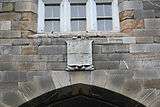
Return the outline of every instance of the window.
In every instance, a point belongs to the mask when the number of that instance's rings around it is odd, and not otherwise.
[[[60,30],[60,4],[48,4],[46,5],[45,6],[45,31],[48,32],[59,32]]]
[[[71,4],[71,31],[85,31],[86,29],[86,8],[85,4]]]
[[[39,29],[38,31],[52,32],[69,31],[70,33],[70,29],[72,31],[91,31],[91,29],[87,29],[92,27],[96,29],[92,31],[114,31],[118,32],[120,31],[119,18],[118,4],[118,0],[95,0],[53,0],[38,0],[41,1],[38,5],[43,7],[44,8],[40,8],[38,12],[39,12],[38,24]],[[72,25],[67,30],[64,28],[68,28],[63,26],[63,22],[61,25],[60,21],[63,20],[61,16],[61,19],[60,16],[61,10],[63,14],[65,10],[61,9],[60,10],[61,6],[60,4],[66,2],[67,7],[68,5],[69,4],[71,11],[69,10],[66,11],[70,12],[66,14],[70,15],[68,19],[67,18],[65,19],[70,21],[66,22],[68,21],[64,21],[68,24],[65,25]],[[91,9],[86,6],[87,2],[88,3],[91,2],[90,4],[92,5],[94,4],[92,13],[93,12],[97,10],[97,13],[94,14],[98,16],[96,17],[93,17],[87,13],[87,17],[86,14],[86,10],[88,13],[87,8],[88,10]],[[88,20],[92,22],[93,23],[88,23]]]
[[[96,4],[97,10],[97,23],[98,25],[97,24],[98,31],[111,31],[112,29],[112,8],[111,3],[98,3]]]

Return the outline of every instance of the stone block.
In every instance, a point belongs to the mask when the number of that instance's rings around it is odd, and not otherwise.
[[[149,0],[151,1],[149,2],[145,0],[143,2],[143,9],[145,10],[149,10],[156,9],[154,10],[159,9],[160,9],[159,4],[158,6],[159,2],[158,0],[152,0],[154,1]]]
[[[26,72],[7,72],[3,71],[2,73],[1,71],[1,81],[4,82],[22,82],[27,81],[27,76]]]
[[[24,1],[22,2],[16,2],[15,5],[15,11],[22,12],[26,11],[29,12],[37,13],[37,4],[29,1],[30,2],[25,1],[27,2]]]
[[[25,98],[18,92],[15,91],[14,93],[14,91],[12,92],[13,91],[9,92],[3,93],[3,102],[6,104],[11,106],[12,107],[16,107],[24,103],[25,102]]]
[[[119,11],[121,12],[127,10],[142,10],[143,8],[143,6],[142,1],[125,1],[119,4]]]
[[[151,18],[153,19],[149,18],[151,19],[144,19],[145,30],[146,29],[160,29],[160,18]]]
[[[71,81],[69,73],[65,71],[54,71],[53,73],[52,71],[52,75],[51,73],[53,81],[55,85],[56,89],[59,88],[66,86],[71,85]]]
[[[25,55],[33,55],[37,54],[38,50],[36,47],[32,46],[23,46],[22,49],[22,53],[20,54]]]
[[[115,45],[109,44],[111,45],[102,45],[102,53],[129,53],[129,45],[119,44],[113,44]]]
[[[160,79],[159,73],[160,75],[159,70],[160,69],[156,69],[154,68],[152,69],[148,69],[144,70],[146,69],[142,70],[136,70],[135,69],[133,78],[136,79],[141,80],[145,80],[150,79],[148,80],[153,79]]]
[[[18,62],[18,69],[24,71],[46,71],[47,70],[46,65],[47,67],[46,62]]]
[[[38,87],[37,83],[34,81],[29,81],[27,82],[19,82],[18,84],[19,88],[19,92],[23,94],[23,96],[29,100],[31,100],[31,99],[36,97],[40,95],[41,93],[41,92]]]
[[[12,24],[11,29],[14,30],[21,30],[26,31],[24,30],[29,31],[36,32],[37,30],[37,22],[33,21],[13,21]]]
[[[55,86],[51,76],[50,75],[46,75],[44,76],[34,76],[34,80],[38,86],[41,91],[43,91],[43,93],[46,93],[47,92],[55,89]]]
[[[99,70],[112,69],[119,69],[119,66],[120,62],[118,61],[94,61],[93,63],[95,70]]]
[[[123,60],[123,56],[125,56],[121,53],[113,53],[109,54],[93,54],[93,61],[118,61]]]
[[[128,31],[129,28],[131,30],[136,29],[140,29],[144,28],[144,21],[142,20],[128,19],[123,21],[122,20],[120,27],[121,25],[121,31],[124,32]]]
[[[154,38],[152,37],[136,37],[136,43],[139,44],[150,44],[154,43]]]
[[[23,21],[25,21],[34,22],[32,21],[36,22],[37,20],[37,14],[30,12],[23,12],[20,20]]]
[[[11,30],[11,21],[0,21],[0,30]]]
[[[131,96],[135,98],[136,98],[138,94],[142,89],[142,82],[137,80],[131,79],[127,80],[129,79],[126,79],[122,86],[122,93],[126,95]]]
[[[141,60],[143,61],[138,61],[131,60],[127,61],[120,61],[120,69],[127,69],[138,70],[142,70],[143,71],[147,69],[152,69],[155,68],[153,69],[158,68],[160,67],[160,62],[157,60],[151,61],[147,60],[149,61],[146,60],[146,61]]]
[[[7,21],[5,20],[14,21],[19,21],[21,18],[21,13],[11,12],[7,12],[3,13],[0,13],[0,21]]]
[[[27,72],[27,78],[29,81],[34,80],[34,77],[37,77],[46,76],[50,74],[50,72],[42,71],[37,71],[39,72],[35,71],[29,71],[31,72]]]
[[[119,13],[120,17],[119,15],[120,19],[120,21],[122,21],[128,19],[134,19],[135,13],[135,11],[131,10],[125,10],[127,11],[123,11]]]
[[[156,15],[155,10],[136,10],[135,13],[135,19],[140,19],[138,20],[150,18],[155,18]]]
[[[135,44],[136,42],[136,38],[134,37],[122,37],[123,44]]]
[[[3,55],[20,55],[21,51],[21,47],[19,46],[3,45],[5,46],[0,46],[0,54]]]
[[[159,86],[160,80],[160,79],[153,79],[151,80],[144,80],[144,88],[148,89],[149,88],[156,89],[160,89],[160,84]]]
[[[63,55],[47,55],[46,58],[47,56],[47,61],[52,61],[59,62],[63,62],[67,60],[65,58],[67,57]]]
[[[92,49],[93,53],[94,54],[100,54],[102,50],[102,46],[100,45],[93,45],[93,51]]]
[[[0,82],[0,91],[2,92],[3,90],[3,92],[16,91],[18,90],[18,83],[16,82]]]
[[[160,43],[160,37],[154,37],[154,43]]]
[[[17,71],[18,70],[17,65],[17,63],[13,62],[15,63],[11,62],[0,62],[0,70],[3,71]]]
[[[75,84],[79,83],[90,84],[91,82],[91,72],[69,72],[71,84]]]
[[[66,64],[68,63],[64,62],[47,62],[47,70],[65,70],[66,68]]]
[[[105,88],[108,83],[108,79],[107,72],[104,70],[100,71],[98,70],[94,70],[96,71],[92,71],[91,74],[91,84],[97,86]]]
[[[38,54],[41,55],[53,55],[66,54],[66,49],[65,45],[53,45],[51,46],[40,46],[38,49]]]
[[[137,29],[133,30],[133,32],[131,34],[131,36],[141,37],[145,37],[150,36],[148,37],[155,36],[153,37],[160,36],[160,30],[158,29]]]
[[[160,44],[130,44],[130,53],[145,53],[149,52],[150,53],[159,53],[160,51]]]
[[[8,31],[4,30],[0,30],[0,38],[20,38],[21,36],[21,32],[19,31],[15,31],[11,30],[13,31],[9,30]]]
[[[15,4],[14,2],[4,2],[2,5],[2,11],[14,11],[14,10],[15,6],[14,8]]]

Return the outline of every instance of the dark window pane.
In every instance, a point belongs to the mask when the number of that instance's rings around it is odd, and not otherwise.
[[[60,21],[45,21],[45,31],[48,32],[59,32],[60,30]]]
[[[74,31],[85,31],[86,29],[86,20],[72,20],[71,23],[71,30]]]
[[[47,18],[51,18],[49,19],[54,18],[59,18],[60,16],[60,6],[45,6],[45,17]]]
[[[101,19],[103,20],[98,20],[98,31],[111,31],[112,29],[112,20],[110,19]]]
[[[112,16],[112,9],[111,4],[97,4],[97,16]]]
[[[86,9],[85,5],[71,5],[71,17],[85,17],[86,15]]]

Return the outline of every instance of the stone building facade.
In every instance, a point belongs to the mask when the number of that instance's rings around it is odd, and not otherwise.
[[[51,90],[77,83],[81,83],[90,84],[109,89],[127,96],[142,103],[148,107],[160,107],[160,0],[118,0],[120,31],[117,32],[113,31],[96,31],[66,32],[53,32],[49,33],[43,32],[37,32],[38,19],[39,14],[38,10],[39,0],[0,0],[0,107],[15,107],[27,101]],[[94,70],[92,71],[76,71],[74,72],[66,71],[67,61],[67,48],[66,41],[76,39],[93,40],[92,47],[92,59]],[[113,2],[117,0],[107,0]],[[42,1],[45,3],[46,0]]]

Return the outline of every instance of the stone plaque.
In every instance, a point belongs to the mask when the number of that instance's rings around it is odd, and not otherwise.
[[[94,41],[90,40],[76,39],[74,40],[68,40],[66,41],[67,45],[67,69],[65,69],[69,71],[82,70],[93,70],[92,57],[92,42]]]

